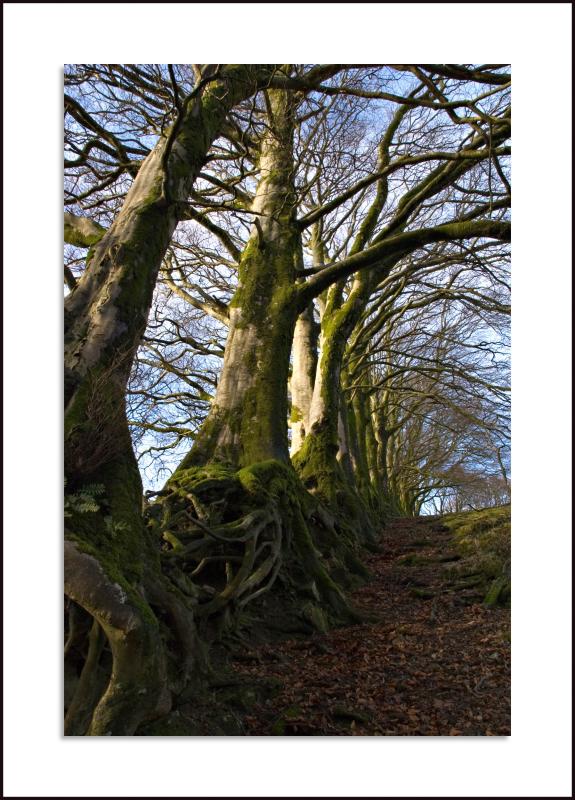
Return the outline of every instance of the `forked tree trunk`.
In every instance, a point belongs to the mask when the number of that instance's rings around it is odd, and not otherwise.
[[[340,530],[347,531],[341,545],[344,549],[357,547],[360,543],[374,545],[374,528],[367,508],[358,490],[353,468],[348,410],[343,400],[341,380],[343,359],[349,336],[362,306],[353,302],[353,290],[342,308],[341,301],[343,287],[341,283],[333,286],[328,290],[321,320],[318,358],[308,422],[309,428],[303,444],[292,460],[305,486],[332,509],[339,521]],[[363,278],[355,278],[354,286],[362,287]]]

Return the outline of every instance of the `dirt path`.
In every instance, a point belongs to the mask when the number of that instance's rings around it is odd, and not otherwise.
[[[339,629],[305,640],[292,640],[260,647],[252,652],[253,662],[236,666],[247,677],[275,680],[280,691],[252,706],[243,721],[247,736],[288,735],[510,735],[510,613],[506,608],[484,608],[472,588],[455,587],[446,580],[445,567],[455,558],[448,533],[430,519],[424,520],[397,520],[384,531],[381,554],[371,556],[368,563],[374,579],[354,593],[353,600],[359,608],[375,614],[383,621]]]

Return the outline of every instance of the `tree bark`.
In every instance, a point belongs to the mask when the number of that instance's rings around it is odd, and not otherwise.
[[[287,432],[287,390],[290,353],[297,314],[295,299],[299,236],[294,217],[295,198],[293,184],[293,99],[284,90],[269,90],[267,94],[270,109],[269,124],[261,144],[259,164],[261,174],[253,205],[255,221],[239,264],[239,286],[230,305],[230,322],[221,377],[210,413],[180,469],[213,461],[223,461],[240,467],[271,459],[289,463]]]
[[[99,512],[73,514],[67,525],[66,593],[99,623],[109,642],[113,658],[112,674],[107,689],[94,708],[88,735],[131,735],[146,716],[166,709],[166,684],[158,622],[145,596],[144,571],[155,569],[161,581],[158,556],[146,538],[142,515],[142,484],[132,447],[125,411],[125,390],[133,360],[145,328],[158,272],[177,223],[212,142],[216,138],[230,108],[255,92],[271,73],[271,66],[227,65],[217,72],[209,69],[203,73],[213,77],[186,99],[168,136],[162,137],[141,165],[122,208],[107,232],[90,248],[84,274],[65,302],[65,469],[69,494],[88,484],[99,484],[103,490]],[[77,723],[70,721],[70,729],[74,732]]]
[[[207,151],[220,129],[230,108],[256,90],[263,75],[270,73],[266,67],[233,66],[224,68],[212,87],[190,99],[167,137],[162,137],[141,165],[121,210],[108,230],[94,245],[88,256],[86,270],[77,288],[65,301],[65,406],[68,411],[89,372],[110,367],[116,381],[125,384],[135,352],[145,327],[159,268],[179,218],[181,205],[186,204],[194,182],[205,161]]]
[[[292,352],[292,374],[290,383],[291,391],[291,439],[290,454],[295,455],[302,445],[309,428],[309,419],[313,393],[317,362],[318,326],[314,319],[314,310],[311,303],[306,310],[298,317],[294,334]]]

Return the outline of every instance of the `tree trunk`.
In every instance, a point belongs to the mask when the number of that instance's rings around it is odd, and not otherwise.
[[[368,455],[371,439],[371,421],[368,410],[369,406],[369,395],[360,388],[354,388],[348,413],[350,436],[350,448],[353,470],[358,491],[364,503],[373,515],[380,515],[382,511],[381,498],[372,483],[370,473]],[[347,381],[347,376],[344,377],[344,385]]]
[[[318,326],[314,319],[314,310],[311,303],[306,310],[299,316],[295,328],[292,351],[291,402],[291,439],[290,454],[294,455],[301,447],[309,428],[309,418],[312,401],[317,362]]]
[[[262,140],[259,164],[261,175],[253,205],[255,221],[239,264],[239,285],[230,305],[230,322],[221,377],[210,413],[180,469],[217,461],[243,466],[271,459],[289,463],[287,432],[288,401],[287,392],[290,353],[296,321],[296,269],[300,240],[294,217],[293,159],[293,111],[289,95],[281,90],[269,90],[268,95],[270,110],[269,126]]]
[[[260,146],[260,176],[253,207],[256,219],[239,264],[239,285],[230,306],[230,326],[225,350],[224,363],[213,406],[190,451],[167,484],[166,491],[175,493],[177,502],[203,504],[202,493],[215,486],[213,493],[227,508],[212,512],[229,517],[240,507],[246,516],[229,524],[241,533],[247,549],[235,578],[230,579],[216,603],[233,599],[242,605],[244,588],[261,569],[269,570],[269,560],[258,566],[254,559],[256,537],[266,536],[275,558],[274,576],[282,563],[282,584],[290,586],[290,594],[284,600],[294,614],[305,617],[306,623],[324,630],[331,613],[338,622],[359,618],[348,605],[340,586],[332,579],[321,554],[328,549],[332,554],[337,535],[332,515],[308,495],[289,462],[287,430],[289,360],[299,309],[297,279],[301,246],[300,233],[294,219],[295,196],[293,185],[293,102],[283,90],[267,91],[268,125]],[[226,506],[226,490],[234,494],[233,508]],[[208,497],[205,504],[207,518],[214,508]],[[266,591],[274,579],[256,591]]]
[[[346,302],[342,305],[343,286],[341,282],[328,290],[321,320],[318,360],[309,417],[309,429],[303,444],[292,460],[306,488],[331,508],[337,517],[340,530],[340,546],[346,557],[360,544],[371,546],[375,544],[375,530],[367,508],[358,492],[351,459],[348,412],[342,400],[342,367],[347,341],[362,307],[363,277],[354,280],[354,286]]]
[[[322,317],[319,344],[319,351],[306,439],[296,458],[296,463],[306,485],[315,490],[329,502],[333,502],[338,491],[345,480],[343,470],[337,455],[341,453],[344,463],[348,456],[347,425],[341,414],[341,372],[347,341],[362,306],[360,292],[364,281],[361,277],[354,280],[354,288],[346,301],[342,304],[343,285],[339,282],[328,290],[325,307]],[[353,302],[357,297],[358,303]]]
[[[194,92],[181,108],[169,136],[162,138],[142,163],[122,208],[108,231],[90,248],[84,275],[65,301],[65,467],[68,497],[89,485],[98,487],[98,510],[87,513],[73,512],[67,522],[66,593],[92,616],[108,638],[114,662],[107,689],[91,710],[87,697],[73,699],[67,732],[77,732],[88,719],[90,735],[131,735],[146,716],[165,709],[167,688],[158,623],[146,593],[150,585],[162,583],[157,546],[146,538],[142,514],[142,484],[131,443],[125,412],[125,390],[133,359],[145,328],[159,268],[178,221],[181,204],[186,204],[195,179],[231,107],[257,90],[258,82],[270,75],[269,67],[225,66],[207,90]],[[154,574],[151,580],[146,578],[146,570]]]

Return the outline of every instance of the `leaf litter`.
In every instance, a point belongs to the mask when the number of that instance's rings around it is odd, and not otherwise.
[[[239,656],[235,666],[238,676],[249,681],[275,681],[276,691],[247,708],[242,721],[246,735],[387,736],[510,736],[510,609],[503,607],[486,607],[472,585],[454,588],[445,569],[452,560],[453,542],[450,533],[432,518],[394,520],[383,532],[380,552],[366,559],[373,578],[351,595],[356,607],[378,621],[336,629],[304,639],[292,639],[251,647],[248,660]]]

